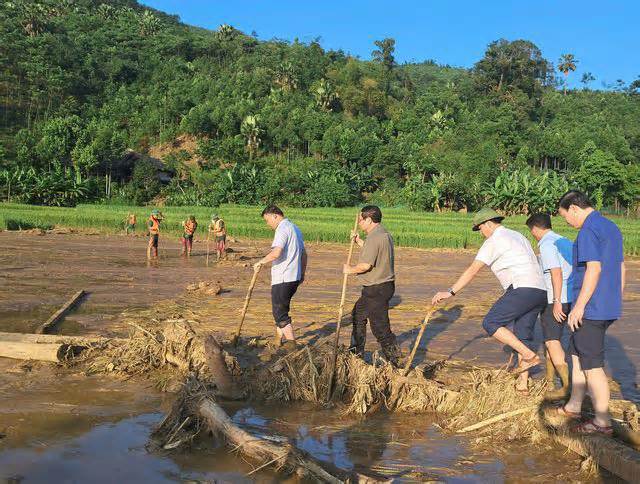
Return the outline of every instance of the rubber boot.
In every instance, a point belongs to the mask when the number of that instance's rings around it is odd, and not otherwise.
[[[555,386],[555,368],[548,352],[546,352],[546,358],[545,367],[546,371],[545,378],[552,386]]]
[[[396,368],[400,367],[401,352],[399,346],[396,344],[393,344],[382,347],[382,351],[386,360],[390,363]]]
[[[285,341],[282,345],[282,349],[286,351],[288,353],[295,351],[297,348],[297,344],[295,340],[285,340]]]
[[[557,400],[568,399],[570,395],[570,387],[569,370],[568,365],[559,365],[556,370],[562,382],[562,387],[550,391],[545,394],[545,400]]]
[[[349,351],[353,353],[362,358],[365,352],[366,336],[366,325],[354,323],[352,328],[351,343],[349,349]]]
[[[282,335],[276,328],[276,334],[274,338],[273,343],[276,348],[280,348],[282,345]]]

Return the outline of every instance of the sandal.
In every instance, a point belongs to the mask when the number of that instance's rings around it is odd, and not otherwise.
[[[574,430],[578,433],[583,434],[601,434],[607,436],[613,436],[613,430],[612,426],[600,426],[596,424],[593,420],[589,420],[576,426]]]
[[[556,415],[564,417],[575,420],[579,420],[581,417],[581,412],[574,412],[567,410],[565,405],[560,406],[556,407],[555,412]]]
[[[519,374],[524,372],[535,366],[539,365],[541,363],[541,359],[538,355],[534,355],[534,357],[527,359],[523,359],[518,366],[512,369],[511,372],[513,374]]]

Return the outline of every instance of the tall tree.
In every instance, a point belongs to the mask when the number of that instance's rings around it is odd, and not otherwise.
[[[548,61],[542,57],[541,52],[537,46],[531,42],[523,40],[510,41],[502,39],[490,43],[483,58],[475,64],[473,71],[476,83],[481,91],[501,91],[505,89],[519,89],[531,96],[538,91],[547,83],[550,72]]]
[[[395,50],[395,39],[391,38],[384,38],[386,39],[374,41],[374,45],[378,48],[372,51],[372,57],[374,61],[380,63],[383,67],[383,74],[385,85],[385,94],[389,94],[393,70],[396,65],[394,54]]]
[[[566,95],[567,90],[567,86],[568,76],[570,72],[574,72],[576,70],[576,66],[578,62],[575,58],[573,54],[567,53],[569,54],[564,54],[560,57],[558,66],[558,70],[563,73],[565,79],[564,82],[564,95]]]
[[[581,81],[580,81],[583,85],[584,86],[584,90],[587,90],[590,83],[594,81],[596,79],[591,72],[585,72],[582,76]]]

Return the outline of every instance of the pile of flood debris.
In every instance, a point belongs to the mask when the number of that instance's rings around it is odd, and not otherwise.
[[[436,412],[444,432],[475,432],[476,440],[483,443],[526,439],[535,442],[551,438],[625,479],[640,478],[640,455],[633,448],[640,443],[636,431],[639,425],[637,409],[631,402],[616,401],[612,403],[618,437],[628,442],[596,436],[576,436],[565,421],[557,420],[543,396],[547,386],[544,380],[533,381],[526,399],[516,393],[513,375],[505,368],[486,368],[455,360],[431,361],[405,374],[374,354],[371,362],[366,362],[342,347],[338,351],[331,397],[327,400],[334,337],[329,336],[287,354],[258,339],[241,340],[236,347],[222,335],[197,334],[186,319],[174,317],[147,327],[132,322],[135,329],[129,338],[106,340],[93,344],[78,356],[68,359],[67,363],[83,367],[87,373],[109,373],[150,378],[160,389],[177,392],[176,404],[153,435],[157,448],[170,450],[187,445],[205,431],[221,435],[231,447],[264,466],[274,466],[284,472],[292,472],[325,481],[364,480],[381,478],[360,472],[346,473],[303,453],[281,437],[254,437],[233,424],[217,401],[229,399],[268,403],[302,401],[334,408],[336,412],[366,415],[379,410],[410,412]]]

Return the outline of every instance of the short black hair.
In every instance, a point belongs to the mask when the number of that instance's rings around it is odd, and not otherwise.
[[[284,216],[283,212],[278,206],[274,205],[270,205],[266,207],[265,207],[261,215],[263,218],[265,215],[272,214],[277,215]]]
[[[526,220],[526,224],[530,230],[536,227],[543,229],[551,229],[552,227],[551,218],[549,214],[545,213],[537,213],[532,215]]]
[[[380,223],[382,219],[382,213],[379,207],[374,205],[367,205],[361,209],[361,214],[363,219],[370,218],[375,223]]]
[[[575,205],[583,209],[593,207],[592,203],[587,195],[577,190],[570,190],[561,197],[559,201],[559,207],[566,210],[572,205]]]

